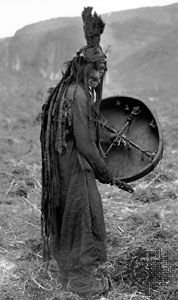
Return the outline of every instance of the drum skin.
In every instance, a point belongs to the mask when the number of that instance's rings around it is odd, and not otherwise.
[[[127,96],[113,96],[102,100],[100,106],[101,113],[100,132],[100,141],[102,149],[106,155],[106,162],[113,176],[118,178],[126,182],[130,182],[138,179],[144,176],[154,169],[162,157],[163,151],[163,140],[162,131],[157,117],[145,103],[138,99]],[[120,134],[116,142],[115,139],[118,133]],[[113,143],[114,139],[116,143]]]

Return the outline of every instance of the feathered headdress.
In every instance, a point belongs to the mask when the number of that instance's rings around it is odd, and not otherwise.
[[[83,27],[84,29],[85,36],[87,43],[88,46],[92,46],[95,47],[99,46],[100,40],[100,36],[103,32],[104,30],[105,24],[101,18],[101,17],[96,14],[96,11],[92,16],[92,7],[85,7],[82,13],[82,17],[84,25]]]
[[[102,50],[101,46],[100,45],[100,37],[104,30],[105,24],[101,18],[102,17],[98,16],[96,12],[92,15],[92,7],[85,7],[82,13],[82,17],[84,25],[83,27],[87,45],[78,51],[78,54],[83,56],[85,57],[87,62],[91,62],[100,61],[104,62],[106,61],[106,57]]]

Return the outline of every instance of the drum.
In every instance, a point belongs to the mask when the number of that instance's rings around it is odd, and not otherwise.
[[[163,154],[163,139],[161,127],[156,115],[142,100],[126,96],[113,96],[102,100],[100,105],[101,117],[99,122],[100,128],[100,141],[103,152],[104,152],[107,164],[114,177],[116,177],[126,182],[130,182],[138,179],[144,176],[154,169],[155,167],[161,159]]]

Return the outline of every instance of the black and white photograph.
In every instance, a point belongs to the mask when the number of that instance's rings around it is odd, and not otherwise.
[[[169,0],[39,0],[0,0],[0,300],[178,300],[178,2]]]

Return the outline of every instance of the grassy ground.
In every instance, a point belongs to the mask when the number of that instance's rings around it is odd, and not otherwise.
[[[157,109],[166,141],[164,155],[162,162],[154,171],[142,179],[133,183],[136,192],[131,195],[106,185],[97,184],[102,196],[106,223],[108,252],[108,262],[99,271],[110,277],[112,287],[109,293],[98,298],[112,300],[137,300],[152,299],[159,300],[170,299],[175,300],[178,295],[177,275],[178,261],[178,206],[177,202],[178,188],[178,175],[177,171],[178,157],[178,143],[176,139],[176,134],[178,126],[178,112],[174,108],[178,101],[173,96],[171,105],[165,101],[161,102],[157,97],[153,105]],[[42,259],[40,233],[40,195],[41,191],[40,176],[39,125],[35,118],[35,113],[30,120],[26,114],[12,119],[5,113],[0,127],[2,140],[1,149],[1,162],[0,175],[1,179],[0,218],[0,300],[47,300],[80,299],[75,295],[62,290],[55,261],[51,260],[48,272]]]

